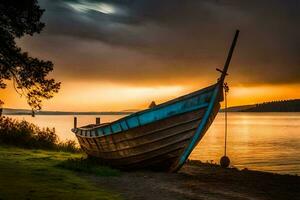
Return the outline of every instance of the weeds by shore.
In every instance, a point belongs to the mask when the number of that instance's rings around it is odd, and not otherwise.
[[[0,144],[11,145],[24,148],[35,149],[43,149],[60,151],[73,152],[79,152],[80,150],[76,145],[75,141],[71,141],[71,140],[64,142],[59,141],[58,137],[55,132],[55,129],[45,128],[42,129],[35,125],[26,121],[20,121],[7,117],[0,117]]]

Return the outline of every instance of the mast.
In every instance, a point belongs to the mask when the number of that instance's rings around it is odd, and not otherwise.
[[[234,49],[236,45],[237,40],[239,35],[239,30],[236,30],[234,38],[231,45],[230,49],[228,53],[227,59],[224,66],[223,70],[217,69],[217,71],[221,72],[221,76],[218,81],[218,82],[223,83],[226,75],[228,75],[227,73],[228,69],[233,53]]]
[[[223,92],[223,88],[224,89],[225,95],[225,137],[224,152],[224,156],[221,157],[220,162],[221,167],[225,168],[229,167],[230,163],[230,159],[229,158],[226,154],[227,148],[227,94],[229,90],[228,84],[223,82],[227,74],[228,69],[233,53],[238,37],[239,33],[239,29],[238,31],[237,29],[232,43],[228,54],[227,59],[224,66],[223,70],[217,69],[217,71],[221,72],[221,76],[218,80],[219,87],[221,87]],[[223,101],[223,93],[222,91],[222,96],[220,100]]]

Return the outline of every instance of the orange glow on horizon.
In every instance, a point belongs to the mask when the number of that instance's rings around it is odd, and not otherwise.
[[[280,85],[269,85],[247,86],[235,86],[231,87],[229,93],[228,97],[229,105],[232,106],[246,105],[266,102],[273,101],[283,100],[294,99],[299,99],[300,97],[300,93],[295,91],[299,91],[299,89],[300,85],[298,84],[284,84]]]
[[[204,87],[187,85],[166,85],[150,87],[151,86],[137,86],[98,82],[65,82],[62,86],[61,91],[52,99],[44,102],[43,110],[72,111],[119,111],[133,109],[146,109],[153,99],[157,103],[161,103],[185,94]],[[245,105],[277,100],[293,99],[300,98],[299,93],[295,92],[299,90],[300,85],[295,84],[285,85],[269,85],[247,86],[231,86],[228,98],[228,105],[231,106]],[[5,102],[4,107],[11,108],[29,108],[24,97],[21,98],[14,90],[11,84],[9,84],[8,88],[1,91],[0,98]]]

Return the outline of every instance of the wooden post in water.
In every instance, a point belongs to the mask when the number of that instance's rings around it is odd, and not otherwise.
[[[100,122],[100,117],[96,117],[96,124],[99,125],[101,121]]]
[[[74,117],[74,128],[77,128],[77,117]]]

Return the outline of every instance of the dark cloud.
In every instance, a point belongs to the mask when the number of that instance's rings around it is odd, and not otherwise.
[[[98,79],[129,82],[144,81],[154,82],[158,80],[162,82],[171,82],[180,81],[189,78],[193,80],[206,80],[216,76],[213,68],[222,66],[234,32],[237,27],[241,30],[241,34],[230,71],[235,83],[300,83],[300,5],[299,0],[246,1],[234,0],[162,0],[128,0],[102,1],[80,0],[75,1],[67,0],[41,0],[40,4],[46,11],[43,19],[47,26],[44,33],[40,36],[21,41],[23,46],[34,53],[55,60],[57,73],[67,77]]]

